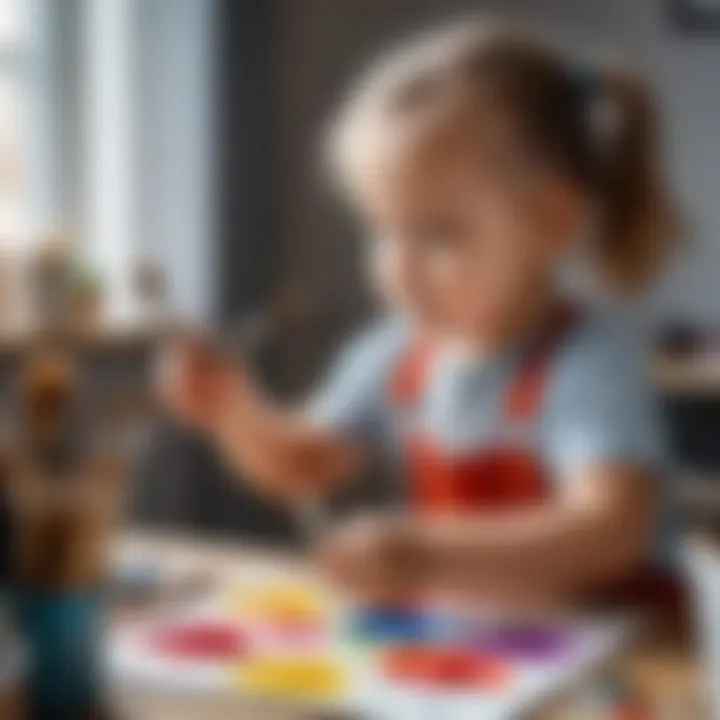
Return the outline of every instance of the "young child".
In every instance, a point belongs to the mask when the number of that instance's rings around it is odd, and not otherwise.
[[[620,583],[649,563],[661,502],[662,441],[634,345],[611,315],[592,313],[568,302],[561,290],[566,267],[581,256],[607,289],[622,294],[643,287],[659,269],[678,233],[677,215],[661,174],[656,121],[648,92],[637,79],[616,71],[578,65],[536,40],[478,20],[414,42],[373,67],[344,104],[332,135],[333,156],[352,203],[372,230],[368,248],[370,271],[389,316],[348,346],[327,384],[303,411],[277,408],[243,374],[205,347],[187,344],[170,354],[164,386],[170,404],[180,416],[211,434],[231,461],[251,475],[261,490],[292,499],[322,496],[359,468],[367,443],[387,435],[402,450],[408,509],[346,522],[324,542],[322,560],[338,582],[364,597],[384,601],[426,591],[459,593],[503,602],[556,602]]]

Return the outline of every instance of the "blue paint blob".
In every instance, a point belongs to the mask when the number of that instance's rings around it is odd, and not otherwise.
[[[422,643],[440,640],[449,635],[449,628],[447,622],[441,617],[422,611],[404,608],[375,608],[361,611],[356,614],[351,623],[351,635],[357,639],[368,642],[381,643]]]

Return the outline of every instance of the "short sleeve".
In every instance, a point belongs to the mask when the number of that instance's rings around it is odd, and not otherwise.
[[[605,461],[626,461],[658,471],[666,464],[664,436],[657,406],[649,385],[642,345],[618,320],[604,316],[589,320],[577,331],[560,353],[551,382],[544,423],[544,446],[550,465],[562,477],[587,464]]]
[[[387,390],[392,369],[399,358],[406,341],[407,331],[405,325],[400,320],[386,319],[381,321],[347,341],[329,371],[321,380],[311,398],[309,405],[310,415],[318,424],[335,428],[346,435],[360,439],[375,439],[388,421]]]

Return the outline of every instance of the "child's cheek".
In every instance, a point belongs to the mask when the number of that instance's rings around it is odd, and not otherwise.
[[[427,308],[427,283],[421,258],[402,242],[391,239],[385,239],[374,244],[369,260],[369,266],[371,285],[377,296],[384,300],[390,307],[415,314],[424,314]]]
[[[463,323],[463,319],[471,312],[474,302],[474,283],[468,271],[468,263],[461,253],[437,253],[428,263],[427,268],[429,302],[434,310],[434,314],[443,319],[446,324],[456,326]]]
[[[406,293],[400,268],[400,263],[396,250],[387,243],[382,241],[374,243],[368,253],[367,263],[370,285],[376,296],[380,298],[388,305],[395,308],[403,307],[405,303],[404,297]]]

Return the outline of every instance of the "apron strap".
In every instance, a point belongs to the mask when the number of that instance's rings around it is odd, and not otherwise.
[[[420,400],[426,387],[435,354],[434,349],[430,343],[415,340],[410,345],[392,371],[390,381],[390,399],[395,406],[402,408],[408,408],[417,404]]]
[[[578,309],[573,306],[563,304],[557,310],[545,329],[530,346],[511,382],[506,395],[504,410],[504,419],[514,422],[532,420],[538,413],[542,404],[547,379],[556,351],[580,316]],[[411,407],[419,402],[426,387],[435,357],[435,349],[431,343],[417,340],[410,345],[394,368],[390,380],[390,396],[392,403],[401,408]]]
[[[547,382],[558,349],[577,322],[580,316],[579,310],[573,306],[565,304],[559,306],[553,317],[546,327],[531,344],[510,383],[506,396],[503,416],[512,423],[527,422],[535,418],[540,411],[544,399]]]

